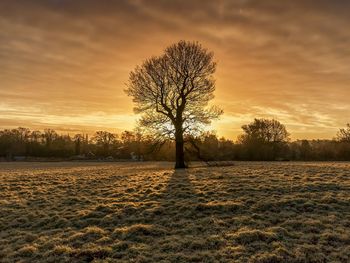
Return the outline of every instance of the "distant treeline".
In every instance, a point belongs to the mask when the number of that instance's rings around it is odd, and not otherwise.
[[[73,136],[59,134],[50,128],[43,131],[32,131],[26,128],[0,130],[0,160],[46,159],[50,158],[67,159],[103,159],[114,160],[123,159],[146,160],[164,160],[173,161],[175,144],[173,140],[169,139],[160,140],[139,131],[126,131],[118,135],[105,131],[98,131],[91,138],[83,134],[77,134]],[[252,123],[242,126],[243,132],[235,142],[218,136],[212,132],[207,132],[195,137],[187,137],[185,147],[187,161],[204,160],[261,160],[265,161],[284,160],[317,161],[338,161],[350,160],[350,124],[344,129],[340,129],[336,137],[331,140],[304,140],[290,141],[288,133],[284,125],[275,120],[261,119],[255,119]]]

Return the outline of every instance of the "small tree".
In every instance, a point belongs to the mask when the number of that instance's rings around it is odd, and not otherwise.
[[[215,107],[208,107],[208,102],[214,97],[215,83],[213,76],[216,69],[216,64],[213,60],[213,53],[204,48],[199,44],[194,42],[181,41],[166,48],[163,55],[146,60],[141,66],[137,66],[130,74],[128,86],[126,91],[128,95],[133,97],[133,100],[136,105],[134,109],[136,113],[143,113],[139,122],[141,126],[145,127],[153,133],[163,138],[168,137],[176,140],[176,163],[175,168],[185,168],[184,153],[184,136],[188,135],[192,135],[201,131],[204,125],[210,124],[211,120],[219,117],[222,111]]]
[[[266,119],[254,119],[255,121],[247,125],[243,125],[242,128],[245,133],[241,139],[266,143],[279,142],[283,142],[288,140],[289,134],[286,129],[285,126],[278,121],[273,119],[272,120]]]
[[[247,125],[243,125],[242,128],[245,134],[239,135],[238,141],[243,144],[247,147],[248,151],[249,158],[267,160],[274,160],[279,156],[277,156],[282,150],[286,143],[289,139],[289,134],[286,129],[285,126],[278,121],[273,119],[272,120],[266,119],[254,119],[254,121]]]
[[[96,143],[97,146],[102,147],[102,155],[106,156],[110,155],[111,146],[115,143],[117,139],[117,135],[106,131],[97,131],[92,138],[92,142]]]
[[[346,128],[343,128],[338,131],[337,136],[338,141],[345,142],[350,142],[350,124],[348,123]]]
[[[74,139],[75,147],[75,155],[80,155],[81,153],[81,148],[83,147],[81,147],[84,141],[84,136],[81,134],[77,134],[72,138]]]
[[[57,132],[51,129],[45,129],[43,134],[42,135],[45,142],[45,144],[48,150],[50,148],[54,140],[55,140],[60,136],[56,133]]]

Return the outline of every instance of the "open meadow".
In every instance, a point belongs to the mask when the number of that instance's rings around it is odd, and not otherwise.
[[[350,262],[350,163],[284,163],[238,162],[233,167],[200,167],[175,171],[170,163],[72,163],[0,163],[0,262],[235,262]]]

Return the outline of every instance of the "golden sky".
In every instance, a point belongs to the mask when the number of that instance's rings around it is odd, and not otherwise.
[[[350,122],[350,1],[302,0],[277,1],[273,0],[256,1],[242,0],[233,1],[227,0],[138,1],[88,0],[1,0],[0,8],[0,128],[28,127],[34,129],[53,128],[60,132],[91,132],[102,129],[117,132],[133,128],[137,117],[133,114],[131,98],[123,93],[130,71],[148,57],[160,54],[166,46],[180,40],[194,40],[213,51],[218,65],[216,76],[216,97],[214,103],[220,105],[225,112],[220,121],[216,121],[212,126],[218,134],[233,139],[241,132],[241,125],[248,123],[255,117],[275,118],[285,124],[293,139],[304,138],[333,138],[339,128]]]

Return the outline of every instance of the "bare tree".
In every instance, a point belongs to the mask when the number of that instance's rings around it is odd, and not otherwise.
[[[76,155],[80,155],[81,153],[81,145],[84,141],[84,136],[81,134],[75,134],[73,138],[75,146],[75,153]]]
[[[91,140],[92,142],[96,143],[96,145],[100,146],[103,148],[103,152],[105,155],[109,155],[111,146],[115,143],[117,139],[117,135],[106,131],[96,131],[94,135]]]
[[[53,141],[59,137],[59,136],[54,130],[50,129],[45,129],[43,134],[42,135],[42,136],[45,141],[46,146],[49,148],[50,148]]]
[[[218,107],[208,107],[208,103],[214,97],[215,83],[213,76],[216,69],[216,64],[213,60],[213,53],[202,47],[199,43],[194,42],[181,41],[166,48],[163,55],[157,57],[153,57],[143,62],[142,66],[138,66],[130,74],[128,86],[126,91],[128,95],[133,97],[133,100],[136,105],[134,109],[136,113],[143,113],[140,121],[140,125],[147,128],[159,136],[163,137],[169,137],[176,140],[176,163],[175,168],[185,168],[184,153],[184,136],[197,133],[202,129],[204,125],[210,124],[211,120],[217,118],[222,112]]]
[[[338,131],[337,136],[338,141],[345,142],[350,142],[350,124],[348,123],[346,128],[342,128]]]

